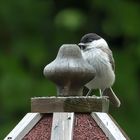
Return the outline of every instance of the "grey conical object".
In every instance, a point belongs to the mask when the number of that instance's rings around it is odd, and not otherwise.
[[[87,63],[83,58],[79,47],[75,44],[66,44],[61,46],[58,52],[58,54],[55,60],[49,64],[44,68],[44,75],[49,79],[55,83],[57,85],[58,93],[59,96],[63,95],[64,96],[77,96],[82,95],[82,90],[84,85],[88,82],[95,77],[95,72],[94,68]]]

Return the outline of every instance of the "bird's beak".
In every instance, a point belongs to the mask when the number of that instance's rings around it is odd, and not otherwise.
[[[78,45],[82,51],[83,50],[87,47],[86,46],[84,43],[79,43]]]
[[[85,44],[83,43],[79,43],[78,46],[85,46]]]

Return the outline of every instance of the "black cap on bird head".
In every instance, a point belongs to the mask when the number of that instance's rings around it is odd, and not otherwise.
[[[91,42],[95,40],[101,39],[101,37],[95,33],[90,33],[86,34],[81,38],[80,43],[87,43]]]
[[[95,40],[97,40],[101,39],[101,37],[95,33],[87,33],[89,34],[85,34],[81,39],[79,44],[78,45],[83,51],[87,46],[87,44]]]

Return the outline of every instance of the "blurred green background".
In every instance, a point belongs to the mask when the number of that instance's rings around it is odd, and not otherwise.
[[[28,0],[1,0],[0,3],[0,139],[3,139],[24,116],[26,113],[30,112],[30,98],[36,96],[48,96],[56,94],[55,86],[44,77],[42,73],[44,67],[55,58],[59,48],[62,44],[73,43],[78,43],[81,37],[86,33],[95,32],[105,38],[113,52],[116,63],[116,81],[113,88],[116,93],[121,100],[122,106],[118,109],[110,108],[110,113],[125,131],[132,140],[140,140],[140,84],[139,86],[140,78],[140,4],[139,0],[93,0],[80,1],[72,0]]]

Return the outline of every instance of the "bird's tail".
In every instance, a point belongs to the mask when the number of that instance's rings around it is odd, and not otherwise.
[[[114,106],[119,107],[120,107],[121,103],[117,96],[115,94],[111,87],[110,88],[106,88],[103,92],[103,96],[108,96],[110,101]]]

